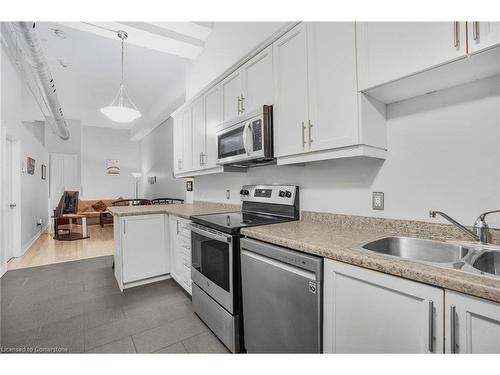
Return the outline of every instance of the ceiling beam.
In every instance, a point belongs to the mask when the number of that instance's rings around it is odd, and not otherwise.
[[[195,59],[202,52],[204,45],[204,41],[173,31],[164,29],[157,26],[139,22],[133,23],[103,22],[88,23],[86,22],[57,22],[61,25],[81,31],[90,33],[119,41],[119,39],[114,31],[123,30],[128,33],[127,43],[138,46],[182,57],[188,59]]]

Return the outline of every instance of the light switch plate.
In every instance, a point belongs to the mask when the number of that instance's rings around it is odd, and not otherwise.
[[[372,206],[373,210],[384,210],[384,193],[382,192],[373,192],[372,195]]]

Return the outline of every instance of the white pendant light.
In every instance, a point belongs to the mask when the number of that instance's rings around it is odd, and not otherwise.
[[[114,122],[125,123],[131,122],[141,117],[141,113],[140,112],[127,94],[123,81],[124,53],[124,40],[129,37],[126,32],[121,30],[116,33],[120,39],[122,44],[121,65],[121,83],[117,94],[109,106],[104,107],[100,109],[101,112]]]

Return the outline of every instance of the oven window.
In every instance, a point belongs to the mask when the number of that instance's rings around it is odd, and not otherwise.
[[[226,242],[215,240],[192,232],[193,258],[193,267],[197,269],[204,276],[228,292],[230,292],[230,264],[229,251],[231,250],[231,246]]]
[[[243,135],[244,125],[233,130],[218,136],[218,153],[219,159],[242,154],[246,152],[244,148],[243,139]]]

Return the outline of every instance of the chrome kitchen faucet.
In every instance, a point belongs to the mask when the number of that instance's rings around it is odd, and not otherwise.
[[[486,222],[485,219],[488,214],[495,213],[499,213],[500,210],[495,210],[482,213],[476,220],[473,227],[473,232],[446,214],[440,211],[429,210],[429,216],[435,218],[437,214],[441,216],[464,232],[476,241],[483,243],[489,243],[490,241],[489,227]]]

